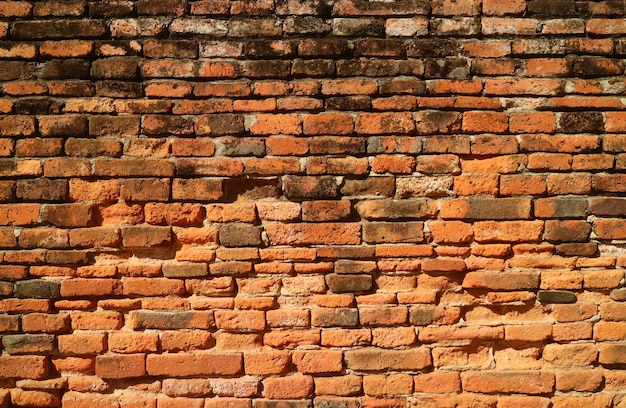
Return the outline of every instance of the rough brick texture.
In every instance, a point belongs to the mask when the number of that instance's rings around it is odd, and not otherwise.
[[[622,0],[13,0],[0,2],[0,407],[229,408],[626,407],[626,278],[626,98],[626,8]]]

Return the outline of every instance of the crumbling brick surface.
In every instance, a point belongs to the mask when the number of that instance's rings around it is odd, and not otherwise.
[[[625,7],[623,1],[533,0],[243,0],[0,1],[0,407],[230,408],[625,407],[626,257],[626,150]]]

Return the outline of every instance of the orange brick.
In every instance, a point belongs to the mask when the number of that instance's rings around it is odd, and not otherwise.
[[[508,115],[504,113],[480,111],[471,111],[463,113],[463,123],[462,128],[465,132],[474,133],[485,133],[489,132],[498,133],[506,133],[508,129]]]
[[[412,393],[413,387],[413,380],[412,376],[405,374],[399,374],[381,375],[371,374],[363,378],[363,390],[366,395],[375,396],[386,396],[403,395]]]
[[[250,133],[258,135],[274,135],[278,134],[297,135],[302,133],[302,119],[300,115],[294,114],[258,114],[255,121],[250,127]]]
[[[534,58],[526,61],[526,66],[525,73],[527,77],[541,77],[550,78],[567,76],[569,73],[569,64],[566,60],[557,58]]]
[[[552,392],[554,388],[555,379],[553,374],[540,371],[509,371],[505,372],[491,373],[481,372],[467,372],[462,374],[462,381],[464,390],[471,391],[475,391],[479,389],[486,390],[493,392],[512,393],[521,391],[528,394],[542,394],[548,392]]]
[[[509,121],[510,131],[514,133],[552,133],[556,131],[556,119],[554,114],[550,112],[516,112],[511,114]]]
[[[434,373],[420,374],[414,377],[414,388],[415,392],[436,393],[458,393],[461,389],[461,381],[458,373],[452,372],[436,372]]]
[[[313,381],[312,377],[299,374],[294,374],[289,376],[281,377],[266,378],[263,382],[266,397],[272,399],[299,399],[309,397],[313,392]]]
[[[174,353],[172,354],[148,354],[146,357],[146,370],[149,375],[164,375],[174,377],[196,375],[220,375],[224,376],[237,374],[242,371],[242,357],[240,353],[217,353],[205,354],[183,353]]]
[[[325,373],[336,373],[341,371],[343,367],[342,361],[343,357],[342,353],[338,351],[321,351],[300,351],[298,350],[293,352],[292,361],[298,367],[298,371],[304,374]]]

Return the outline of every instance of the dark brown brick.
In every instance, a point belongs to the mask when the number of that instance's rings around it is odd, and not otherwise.
[[[598,57],[578,57],[573,62],[572,69],[572,73],[580,77],[586,78],[595,77],[605,77],[622,75],[624,72],[624,65],[621,60]]]
[[[311,315],[311,325],[319,327],[356,327],[359,323],[358,314],[358,310],[353,308],[327,308],[313,309]]]
[[[573,256],[590,257],[594,257],[598,255],[598,243],[565,243],[563,244],[556,245],[555,250],[558,255],[565,256]]]
[[[337,18],[333,20],[332,31],[334,35],[342,37],[346,36],[363,37],[383,37],[385,32],[384,21],[381,19],[367,18],[361,18],[357,19],[353,18]]]
[[[363,240],[368,243],[399,243],[422,242],[424,239],[423,226],[423,222],[365,222],[363,225]]]
[[[194,124],[192,119],[188,117],[164,115],[145,115],[142,120],[142,129],[145,134],[158,136],[163,135],[191,135],[194,131]]]
[[[230,225],[220,226],[219,235],[220,244],[227,247],[258,246],[262,244],[261,234],[262,232],[262,227],[242,224],[240,225]]]
[[[626,216],[626,199],[622,198],[614,197],[594,197],[589,199],[589,206],[588,211],[589,213],[597,216],[616,217]]]
[[[133,328],[137,330],[142,329],[160,329],[164,330],[187,329],[209,329],[214,327],[214,318],[212,312],[193,312],[189,311],[181,312],[157,311],[149,311],[143,310],[134,312],[132,322]]]
[[[96,157],[100,156],[117,157],[122,156],[122,145],[120,141],[108,139],[86,139],[70,138],[66,140],[64,148],[65,152],[68,156],[81,157]]]
[[[288,78],[291,73],[291,65],[290,61],[272,60],[251,60],[243,62],[243,72],[244,76],[255,79],[272,78]]]
[[[198,58],[198,43],[194,41],[176,40],[149,40],[144,42],[143,49],[144,56],[148,58]]]
[[[139,0],[137,3],[137,10],[139,14],[158,15],[181,15],[185,10],[184,2],[181,0]]]
[[[13,38],[21,40],[46,39],[47,38],[55,39],[60,38],[78,38],[99,37],[104,35],[107,31],[104,20],[93,20],[85,19],[81,20],[19,21],[13,25]]]
[[[140,130],[140,116],[92,116],[89,121],[89,134],[92,136],[129,136],[138,135]]]
[[[283,186],[284,194],[289,198],[334,198],[338,196],[338,191],[339,187],[337,178],[332,176],[309,177],[307,176],[286,176],[284,179]]]
[[[70,59],[68,60],[54,60],[45,62],[40,65],[37,70],[37,76],[42,79],[56,79],[60,80],[71,79],[88,79],[90,74],[90,65],[88,61],[80,60]]]
[[[527,3],[527,8],[529,12],[541,17],[552,17],[550,18],[560,17],[577,16],[578,11],[575,3],[570,2],[566,0],[532,0]]]
[[[579,220],[547,220],[545,224],[544,239],[550,242],[586,242],[588,239],[592,228],[590,224],[585,221]]]
[[[330,290],[336,293],[351,293],[368,291],[372,288],[373,280],[371,275],[352,274],[348,275],[333,274],[325,275],[327,284]]]
[[[42,216],[42,221],[45,223],[61,227],[83,227],[93,225],[95,212],[91,205],[85,204],[50,204],[43,207]]]
[[[415,200],[373,200],[361,201],[356,204],[356,209],[363,218],[369,220],[396,219],[408,219],[433,218],[438,212],[436,201],[429,199],[417,199]]]
[[[293,63],[291,73],[297,77],[328,77],[333,75],[335,71],[335,64],[333,60],[319,59],[314,59],[312,60],[295,60]]]
[[[298,54],[301,56],[324,57],[334,57],[341,56],[348,51],[348,41],[339,39],[302,39],[298,45]]]
[[[168,201],[170,196],[170,183],[168,179],[137,178],[139,179],[132,179],[122,180],[120,183],[120,197],[129,201]]]
[[[60,282],[45,280],[27,280],[16,282],[14,293],[17,298],[46,299],[53,299],[60,298]]]
[[[44,354],[53,351],[55,336],[48,334],[18,334],[16,335],[6,335],[2,337],[2,344],[5,352],[11,355],[30,354]]]
[[[237,135],[244,132],[244,118],[242,115],[230,114],[213,114],[209,115],[203,115],[199,117],[196,126],[196,134],[201,135],[210,135],[214,136],[219,135]]]
[[[68,190],[68,185],[67,180],[56,180],[41,178],[37,179],[25,180],[18,180],[16,184],[16,198],[27,201],[35,201],[39,200],[44,201],[62,201],[67,198]]]
[[[84,115],[75,115],[70,114],[66,115],[59,115],[43,116],[38,118],[40,133],[44,136],[60,136],[64,137],[73,136],[86,136],[88,133],[88,118]]]
[[[425,78],[436,78],[459,79],[467,79],[470,72],[470,67],[468,62],[466,59],[456,58],[445,58],[443,59],[429,59],[426,61],[425,72]]]
[[[93,62],[91,66],[91,76],[100,79],[135,79],[139,73],[139,60],[131,57],[114,57],[112,58],[100,59]]]
[[[601,112],[562,112],[559,121],[559,129],[566,133],[600,133],[604,132],[604,119]]]
[[[407,56],[413,58],[427,58],[455,56],[461,51],[462,45],[458,40],[452,39],[439,38],[437,39],[420,39],[414,40],[407,45]]]
[[[16,61],[0,61],[0,80],[4,81],[8,81],[22,79],[28,79],[34,75],[35,69],[35,65],[26,62]]]
[[[137,247],[142,248],[166,245],[170,243],[172,239],[172,234],[171,227],[143,226],[130,226],[128,227],[122,227],[121,231],[123,244],[124,247]]]

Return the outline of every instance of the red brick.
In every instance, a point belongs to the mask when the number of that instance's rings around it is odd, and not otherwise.
[[[71,314],[72,328],[76,330],[113,330],[120,329],[123,325],[123,317],[121,313],[114,311],[100,311],[96,312],[79,312]]]

